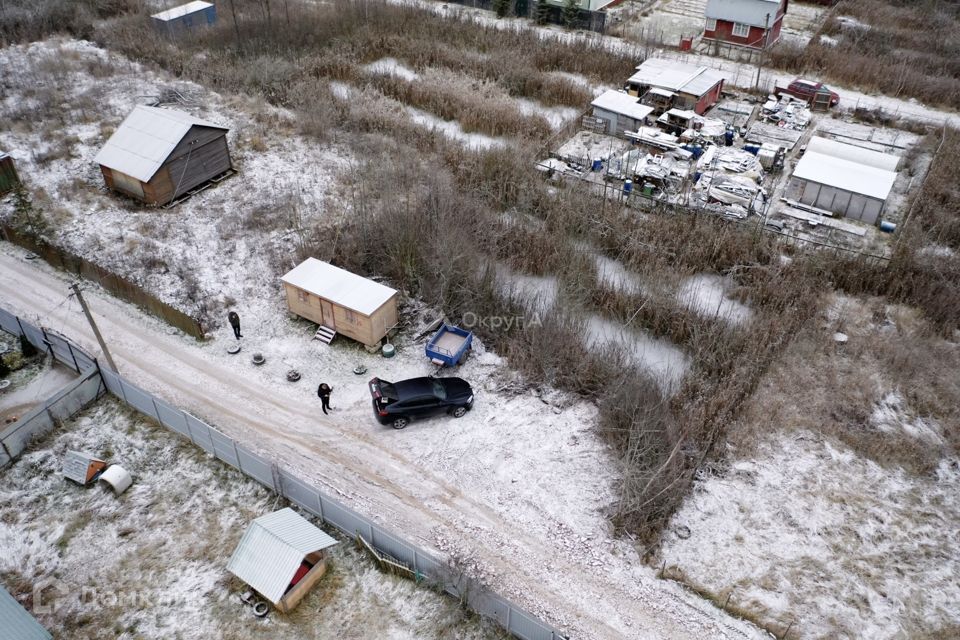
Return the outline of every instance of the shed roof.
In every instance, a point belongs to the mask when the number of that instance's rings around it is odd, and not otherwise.
[[[15,638],[19,640],[52,640],[52,635],[0,584],[0,628],[4,633],[4,637]]]
[[[368,316],[372,314],[397,293],[396,290],[314,258],[308,258],[281,278],[284,282],[341,306]]]
[[[142,105],[138,105],[125,119],[96,156],[95,161],[99,164],[133,177],[142,182],[148,182],[167,159],[172,152],[193,126],[201,126],[227,130],[229,129],[178,111]]]
[[[614,90],[608,90],[596,98],[591,104],[594,107],[615,113],[627,116],[634,119],[641,120],[654,111],[653,107],[641,104],[637,98],[622,91]]]
[[[709,19],[717,19],[760,27],[767,27],[767,13],[771,17],[768,25],[772,27],[779,9],[781,0],[708,0],[705,10],[705,16]]]
[[[298,568],[306,555],[336,545],[337,541],[289,508],[284,509],[256,518],[247,529],[229,562],[227,569],[254,589],[275,604],[280,601]]]
[[[152,18],[164,21],[170,21],[184,16],[190,14],[202,11],[215,5],[199,0],[194,1],[151,15]]]
[[[794,177],[880,200],[886,200],[898,174],[894,172],[858,163],[850,160],[829,155],[808,149],[796,166],[793,175]]]
[[[889,171],[896,171],[899,165],[900,157],[895,155],[880,152],[822,137],[812,137],[807,145],[807,150],[816,152]]]
[[[707,93],[718,83],[723,81],[724,77],[717,71],[704,66],[698,66],[676,61],[658,58],[649,58],[636,68],[637,72],[629,78],[628,83],[646,85],[663,89],[695,95],[699,97]]]

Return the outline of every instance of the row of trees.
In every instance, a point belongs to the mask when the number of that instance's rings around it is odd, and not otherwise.
[[[503,18],[510,14],[512,4],[514,16],[527,16],[529,8],[528,0],[494,0],[493,9],[499,18]],[[580,7],[578,0],[566,0],[561,15],[562,23],[566,28],[573,29],[579,19]],[[549,4],[544,0],[540,0],[536,5],[534,16],[535,23],[543,25],[549,22],[551,12]]]

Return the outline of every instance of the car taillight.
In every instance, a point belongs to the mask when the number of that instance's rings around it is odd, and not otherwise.
[[[379,415],[384,417],[388,415],[388,413],[385,409],[381,408],[378,412]]]

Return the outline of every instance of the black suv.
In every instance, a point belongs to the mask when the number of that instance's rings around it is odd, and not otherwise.
[[[396,429],[404,429],[411,420],[441,413],[448,413],[457,418],[461,417],[472,407],[474,399],[473,391],[467,382],[457,377],[443,378],[420,377],[393,383],[374,378],[368,383],[373,400],[373,410],[376,418],[383,425],[389,424]]]

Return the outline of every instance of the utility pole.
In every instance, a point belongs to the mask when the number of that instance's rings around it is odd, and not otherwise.
[[[767,46],[769,25],[770,13],[766,13],[765,24],[763,37],[763,41],[759,57],[757,77],[755,84],[755,89],[759,87],[760,78],[763,64],[763,60],[765,52]]]
[[[76,296],[85,315],[104,354],[106,360],[110,368],[113,372],[118,373],[118,369],[95,322],[90,310],[83,297],[78,283],[73,283],[70,286]]]

